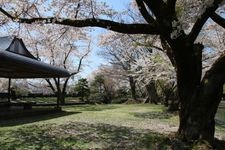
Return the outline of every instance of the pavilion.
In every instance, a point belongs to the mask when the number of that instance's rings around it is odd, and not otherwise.
[[[15,79],[34,78],[55,78],[68,77],[70,74],[67,70],[54,66],[45,63],[40,61],[29,52],[25,46],[22,40],[16,37],[7,36],[5,37],[0,37],[0,78],[8,78],[9,80],[8,93],[8,100],[10,103],[10,89],[11,79]],[[57,105],[58,107],[59,103],[57,100]]]

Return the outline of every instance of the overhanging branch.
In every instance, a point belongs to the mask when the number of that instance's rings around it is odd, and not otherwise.
[[[142,1],[138,0],[136,0],[136,2],[138,6],[138,8],[140,12],[144,18],[148,23],[154,23],[155,22],[154,18],[150,15],[143,2],[143,0]]]
[[[53,85],[51,81],[49,80],[51,79],[45,79],[46,81],[49,85],[49,86],[53,92],[54,93],[56,93],[56,90]]]
[[[92,18],[81,20],[65,19],[63,18],[49,17],[25,18],[18,18],[14,17],[4,10],[5,9],[0,8],[0,12],[1,12],[8,17],[15,21],[19,23],[25,23],[30,24],[35,23],[52,24],[56,24],[69,26],[78,27],[99,27],[114,31],[122,33],[133,34],[158,34],[160,33],[160,29],[158,28],[156,24],[152,23],[146,24],[139,24],[133,23],[135,24],[129,24],[121,23],[109,20],[103,19],[98,19]]]
[[[172,13],[170,14],[175,14],[175,9],[177,0],[167,0],[167,4],[168,8]]]
[[[27,23],[30,24],[36,22],[43,22],[47,24],[49,23],[53,23],[62,25],[66,25],[76,27],[99,27],[114,31],[122,33],[137,34],[159,34],[159,30],[157,29],[156,25],[152,24],[125,24],[112,21],[103,19],[96,19],[94,18],[81,20],[63,19],[59,19],[63,21],[59,21],[55,18],[35,18],[29,19],[25,18],[21,18],[20,17],[19,22],[23,23]]]
[[[162,21],[163,18],[167,18],[164,16],[169,14],[165,14],[167,7],[165,2],[162,1],[164,0],[144,0],[145,3],[154,14],[156,16],[157,20]]]
[[[214,13],[210,16],[211,18],[211,19],[225,29],[225,19],[220,16],[216,13]]]
[[[214,13],[219,6],[219,4],[224,0],[214,0],[214,1],[213,5],[212,5],[207,8],[206,9],[204,13],[198,18],[191,31],[189,35],[189,40],[192,44],[195,41],[201,30],[203,26],[211,15]]]

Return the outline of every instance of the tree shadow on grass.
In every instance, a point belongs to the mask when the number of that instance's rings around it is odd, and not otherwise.
[[[215,143],[214,147],[215,145],[215,149],[222,150],[224,150],[225,148],[225,141],[216,139],[214,145]]]
[[[1,119],[0,122],[0,127],[8,127],[13,126],[26,124],[35,122],[47,120],[57,118],[66,116],[80,113],[82,112],[68,112],[64,111],[44,110],[46,111],[41,110],[43,111],[39,111],[31,112],[33,111],[27,112],[23,112],[26,113],[31,113],[29,114],[13,114],[16,115],[12,117]]]
[[[155,133],[150,130],[143,130],[126,127],[110,125],[108,124],[92,124],[76,122],[71,122],[61,125],[52,124],[40,125],[31,125],[24,127],[22,127],[12,131],[7,131],[1,139],[0,141],[0,145],[3,145],[2,149],[11,149],[18,148],[25,149],[23,148],[35,149],[123,149],[123,150],[127,149],[131,150],[132,149],[138,150],[139,149],[178,149],[188,149],[187,145],[182,143],[178,144],[174,147],[173,141],[166,135]],[[4,131],[0,131],[0,133]]]
[[[165,111],[162,112],[158,111],[151,111],[153,112],[141,113],[132,113],[135,117],[149,119],[169,119],[174,116],[176,115],[174,113],[170,113]]]
[[[83,111],[100,111],[114,109],[118,108],[119,106],[110,105],[106,105],[100,104],[102,105],[87,105],[77,106],[73,107],[76,109],[74,110]]]

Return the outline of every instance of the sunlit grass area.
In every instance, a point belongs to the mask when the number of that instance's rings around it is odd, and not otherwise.
[[[24,98],[16,100],[16,102],[31,102],[41,104],[56,104],[57,102],[57,98],[55,97],[38,97],[34,98],[30,97],[31,98]],[[68,103],[77,102],[81,101],[77,98],[71,97],[66,97],[65,101]]]
[[[219,108],[217,111],[216,119],[222,121],[220,122],[224,122],[225,124],[225,108]]]
[[[116,104],[112,105],[89,105],[69,106],[63,107],[63,112],[54,113],[46,115],[42,115],[24,118],[19,118],[2,121],[0,123],[0,141],[1,149],[70,149],[191,149],[188,146],[174,138],[174,134],[177,129],[178,123],[178,117],[177,113],[168,113],[163,106],[159,105],[143,104],[121,105]],[[222,128],[221,126],[218,130]]]

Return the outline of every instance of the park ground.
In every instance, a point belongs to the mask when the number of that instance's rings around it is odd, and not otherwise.
[[[205,144],[189,144],[182,142],[179,138],[175,138],[175,133],[178,127],[178,115],[176,112],[172,113],[167,112],[165,108],[161,105],[141,104],[113,104],[109,105],[89,105],[67,106],[63,106],[63,111],[61,112],[42,115],[5,120],[0,121],[0,150],[26,149],[30,150],[35,149],[69,149],[136,149],[163,149],[178,149],[176,150],[185,149],[200,149],[208,146]],[[223,149],[225,141],[225,127],[222,121],[218,121],[216,128],[216,138],[219,139],[217,145],[217,149]],[[221,120],[225,113],[220,109],[217,116],[217,120]]]

